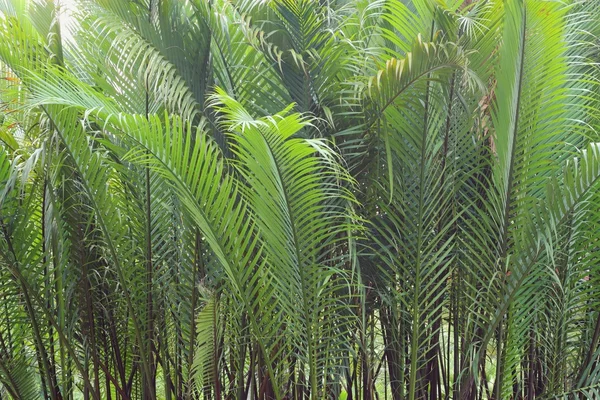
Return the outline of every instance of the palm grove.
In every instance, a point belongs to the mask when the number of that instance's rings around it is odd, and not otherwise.
[[[53,0],[2,0],[0,6],[0,398],[5,399],[467,399],[600,399],[600,140],[598,132],[600,2],[592,0],[549,1],[529,0],[80,0],[69,18]]]

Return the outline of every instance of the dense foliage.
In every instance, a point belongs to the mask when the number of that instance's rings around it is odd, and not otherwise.
[[[439,399],[599,399],[600,395],[600,125],[598,118],[600,43],[600,2],[593,0],[81,0],[67,13],[53,0],[1,0],[0,11],[0,398],[25,399]]]

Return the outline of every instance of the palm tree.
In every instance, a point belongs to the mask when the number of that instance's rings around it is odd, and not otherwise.
[[[80,0],[68,16],[59,1],[7,0],[0,2],[1,129],[0,154],[0,398],[97,399],[472,399],[597,398],[600,394],[600,268],[598,247],[600,152],[598,136],[597,1],[451,0],[314,1],[310,0]]]

